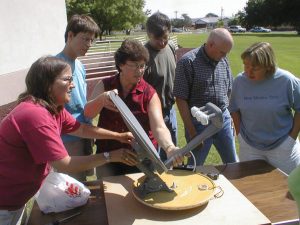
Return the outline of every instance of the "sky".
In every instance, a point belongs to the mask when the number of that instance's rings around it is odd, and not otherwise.
[[[177,11],[177,18],[180,18],[182,14],[186,13],[191,18],[198,18],[205,17],[205,15],[209,13],[213,13],[221,17],[221,10],[223,7],[223,17],[231,17],[239,11],[243,9],[246,5],[247,0],[145,0],[146,4],[145,5],[144,10],[149,9],[151,10],[151,13],[158,11],[165,14],[171,18],[176,18],[176,14],[175,11]]]

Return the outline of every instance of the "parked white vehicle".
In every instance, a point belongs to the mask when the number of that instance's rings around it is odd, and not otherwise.
[[[268,33],[271,32],[271,29],[266,28],[262,27],[255,27],[251,29],[248,31],[253,32],[259,32],[257,33],[262,32]]]
[[[246,32],[246,28],[244,28],[239,25],[231,25],[233,26],[229,26],[228,30],[233,33],[242,33]]]

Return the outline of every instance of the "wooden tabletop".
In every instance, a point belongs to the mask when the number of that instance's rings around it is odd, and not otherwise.
[[[287,176],[264,161],[260,160],[251,161],[218,166],[217,168],[227,179],[231,181],[234,186],[243,194],[266,216],[275,224],[284,221],[298,220],[298,213],[296,203],[292,200],[288,198]],[[92,193],[88,203],[84,206],[76,209],[61,213],[46,214],[41,213],[36,203],[34,205],[27,225],[46,225],[47,223],[67,217],[79,211],[81,212],[81,214],[63,224],[68,225],[68,224],[85,225],[107,225],[108,223],[106,208],[103,189],[103,185],[102,181],[98,180],[99,181],[89,182],[86,183],[91,192]]]
[[[299,219],[296,203],[289,197],[287,179],[286,175],[263,160],[251,161],[229,164],[226,166],[218,166],[217,168],[226,178],[258,208],[265,216],[269,218],[272,224],[281,223],[284,221],[291,221]]]

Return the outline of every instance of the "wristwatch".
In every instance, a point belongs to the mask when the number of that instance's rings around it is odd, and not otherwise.
[[[110,162],[111,158],[110,153],[108,152],[104,152],[103,155],[106,161],[106,162]]]

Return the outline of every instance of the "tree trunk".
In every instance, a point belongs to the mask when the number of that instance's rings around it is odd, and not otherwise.
[[[126,35],[130,35],[131,31],[131,29],[126,29]]]

